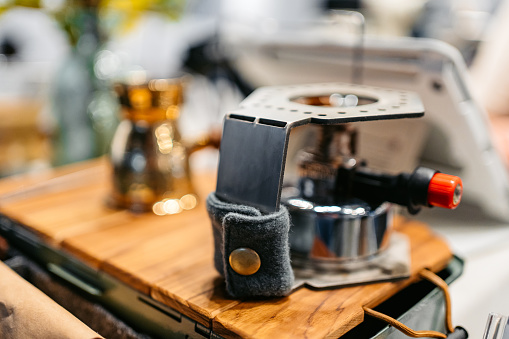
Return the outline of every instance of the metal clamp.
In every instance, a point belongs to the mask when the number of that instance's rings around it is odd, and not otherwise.
[[[253,206],[266,213],[276,212],[279,208],[289,136],[292,128],[307,124],[330,125],[353,122],[420,117],[424,115],[424,107],[418,95],[412,92],[351,84],[334,83],[291,86],[272,86],[258,89],[242,102],[239,109],[226,115],[224,125],[221,145],[216,194],[226,201]],[[342,98],[351,95],[359,101],[360,105],[349,105],[345,107],[328,103],[308,104],[318,98],[329,98],[335,95]]]

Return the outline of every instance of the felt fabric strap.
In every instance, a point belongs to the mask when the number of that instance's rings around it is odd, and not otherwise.
[[[207,208],[212,224],[215,248],[214,259],[215,267],[225,278],[227,292],[233,297],[240,298],[263,296],[283,296],[288,294],[292,289],[294,277],[290,262],[288,235],[290,227],[290,220],[288,211],[283,207],[277,212],[264,216],[258,209],[248,206],[229,203],[219,200],[213,192],[207,197]],[[234,271],[228,262],[231,252],[239,248],[248,248],[256,252],[260,258],[261,265],[258,271],[251,275],[241,275]]]

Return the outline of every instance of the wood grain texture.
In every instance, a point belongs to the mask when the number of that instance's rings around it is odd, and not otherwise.
[[[152,239],[156,239],[172,230],[182,225],[182,224],[169,221],[169,217],[162,217],[154,215],[139,215],[126,214],[118,217],[110,219],[107,224],[103,224],[104,228],[90,232],[67,238],[62,243],[62,247],[79,258],[93,266],[100,267],[102,263],[116,255],[124,253],[136,248],[145,241]],[[184,213],[180,221],[186,223],[194,220]]]
[[[61,178],[69,174],[73,174],[74,177],[80,177],[79,173],[83,173],[84,176],[90,178],[89,173],[95,173],[109,171],[106,158],[99,158],[94,160],[63,166],[56,169],[49,169],[37,172],[36,174],[25,174],[17,175],[5,178],[0,181],[0,204],[3,204],[3,200],[7,198],[11,193],[25,192],[36,187],[47,186],[49,185],[54,186],[55,178]],[[30,196],[30,194],[26,192],[25,196]],[[104,173],[100,175],[104,177]]]
[[[148,294],[148,290],[143,290],[174,272],[198,263],[202,257],[210,258],[210,254],[213,250],[208,224],[203,222],[208,217],[201,210],[185,212],[178,216],[158,218],[165,224],[154,223],[155,231],[160,231],[159,235],[144,238],[150,225],[143,225],[139,231],[144,234],[137,236],[139,243],[125,251],[115,250],[119,246],[110,245],[107,252],[109,256],[104,255],[100,268],[132,286]],[[121,226],[118,231],[122,232],[115,237],[123,243],[128,243],[130,236],[136,232],[125,232],[125,227]],[[82,247],[91,247],[81,242]],[[178,227],[183,224],[187,227]],[[113,249],[115,254],[111,255]],[[116,228],[110,231],[117,231]]]
[[[103,202],[109,191],[109,168],[103,160],[77,165],[73,169],[63,168],[51,174],[45,173],[37,180],[32,177],[11,179],[0,182],[0,192],[7,192],[8,199],[0,200],[0,212],[18,220],[53,246],[58,247],[92,267],[104,271],[139,291],[197,321],[226,337],[265,338],[337,338],[364,320],[363,306],[374,307],[417,279],[417,272],[425,267],[437,271],[445,267],[452,256],[447,244],[422,223],[397,218],[397,231],[407,235],[411,244],[412,278],[400,281],[326,290],[314,290],[303,287],[284,298],[256,300],[235,300],[226,296],[223,278],[213,268],[213,244],[211,228],[204,202],[207,194],[212,191],[216,180],[213,173],[197,175],[193,178],[201,203],[193,210],[162,217],[150,213],[139,215],[107,208]],[[22,186],[26,194],[10,196],[9,190],[17,191]],[[58,180],[64,176],[73,180]],[[45,188],[31,190],[33,186]],[[45,185],[49,181],[56,184]]]
[[[5,179],[0,181],[0,213],[4,213],[22,225],[30,225],[28,228],[54,246],[58,247],[62,237],[59,233],[62,229],[65,233],[74,227],[78,220],[82,222],[97,219],[101,217],[120,212],[106,207],[103,200],[109,192],[109,169],[104,159],[101,158],[84,163],[66,166],[52,171],[45,171],[37,176],[33,175],[18,176]]]
[[[272,302],[269,307],[266,300],[258,301],[246,301],[227,310],[216,316],[213,322],[213,330],[219,334],[227,337],[258,338],[338,338],[364,320],[364,313],[361,306],[374,307],[413,282],[418,280],[417,273],[424,268],[428,268],[434,271],[438,271],[446,266],[452,255],[446,243],[431,232],[427,226],[421,223],[413,221],[408,221],[401,224],[397,227],[398,231],[408,236],[411,243],[411,272],[412,278],[400,281],[381,283],[350,287],[333,290],[318,291],[302,288],[285,298]]]
[[[51,242],[56,245],[63,239],[59,232],[63,231],[65,235],[79,222],[85,222],[99,219],[108,215],[119,213],[119,211],[108,208],[100,197],[105,197],[108,192],[102,185],[98,184],[77,189],[67,192],[62,192],[48,196],[45,200],[34,201],[33,197],[29,202],[9,204],[2,207],[0,211],[8,211],[9,216],[23,224],[28,225],[47,241]]]
[[[226,294],[224,280],[217,272],[213,266],[211,256],[207,256],[180,271],[176,271],[164,279],[155,283],[152,287],[151,296],[155,299],[175,309],[196,321],[208,327],[212,327],[212,320],[215,316],[228,309],[240,303],[242,301],[230,297]]]

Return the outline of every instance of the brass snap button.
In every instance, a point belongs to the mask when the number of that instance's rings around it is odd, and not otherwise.
[[[233,251],[232,251],[229,257],[229,263],[232,269],[237,273],[243,275],[251,275],[257,272],[261,265],[261,261],[259,255],[253,250],[249,248],[239,248]]]

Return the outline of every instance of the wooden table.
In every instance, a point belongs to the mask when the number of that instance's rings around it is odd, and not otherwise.
[[[109,209],[104,202],[109,192],[109,167],[105,158],[58,169],[37,175],[11,178],[0,181],[0,213],[16,220],[31,232],[35,233],[52,247],[66,252],[89,266],[109,274],[137,290],[174,309],[225,337],[288,338],[307,338],[339,337],[364,320],[363,306],[374,307],[417,279],[416,273],[424,267],[437,271],[445,267],[452,256],[447,244],[422,223],[398,219],[396,229],[409,237],[411,245],[412,277],[407,280],[320,291],[301,288],[287,297],[267,300],[236,300],[225,295],[223,278],[214,270],[212,232],[204,204],[205,197],[215,187],[215,175],[211,173],[196,174],[193,179],[201,202],[197,208],[174,215],[158,216],[151,214],[135,215],[125,211]]]

